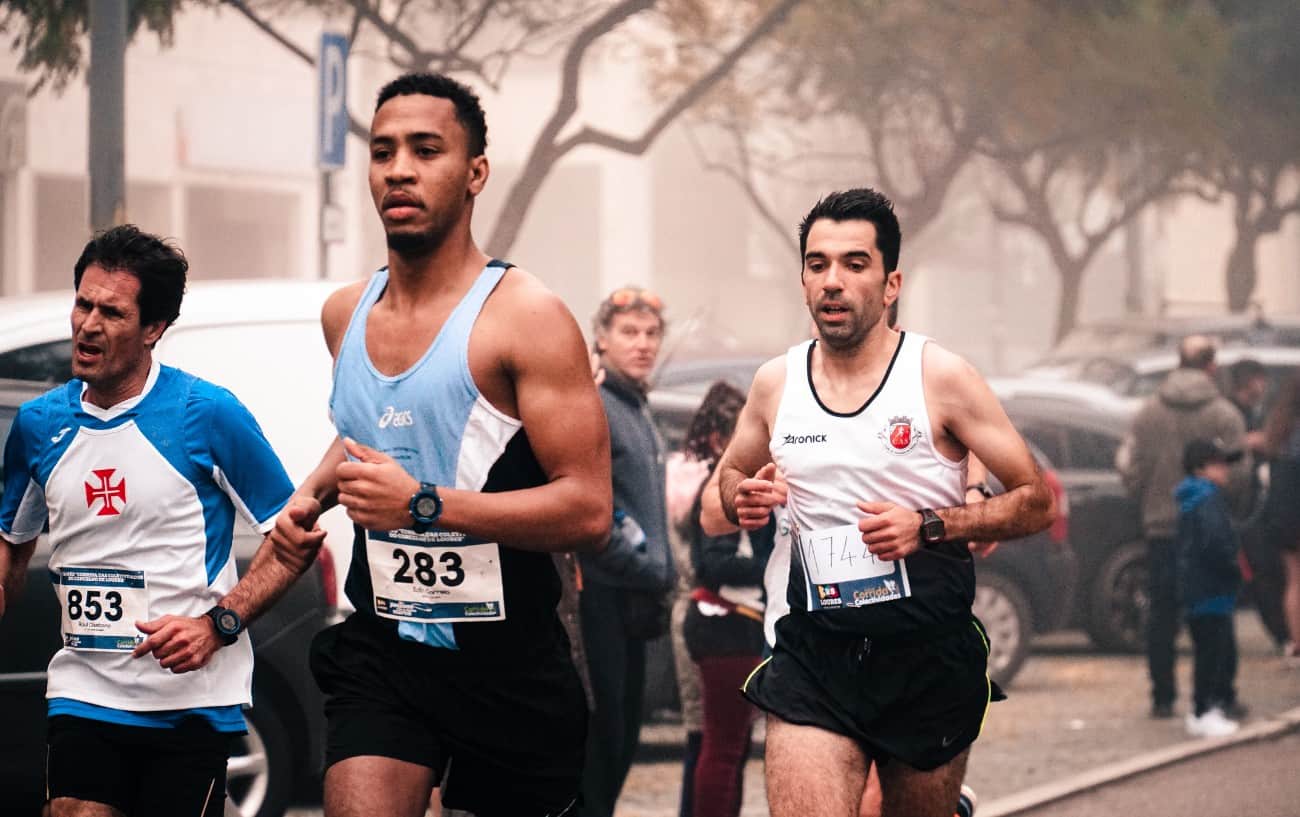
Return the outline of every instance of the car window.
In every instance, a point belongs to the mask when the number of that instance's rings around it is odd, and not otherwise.
[[[1076,428],[1066,430],[1071,466],[1076,469],[1099,470],[1112,470],[1114,466],[1119,441],[1115,438],[1099,433]]]
[[[1074,467],[1068,456],[1069,449],[1063,435],[1063,429],[1037,420],[1017,420],[1013,417],[1013,421],[1021,435],[1033,446],[1039,449],[1046,458],[1058,468],[1067,468]]]
[[[290,474],[309,474],[336,434],[328,413],[332,361],[325,346],[317,320],[192,327],[174,327],[165,334],[158,347],[158,359],[228,389],[250,410]]]
[[[62,383],[72,379],[71,364],[71,342],[68,338],[15,349],[0,353],[0,378],[55,383]]]
[[[0,406],[0,451],[2,451],[4,443],[8,438],[8,434],[17,412],[17,406]],[[0,455],[0,485],[3,485],[3,457]]]

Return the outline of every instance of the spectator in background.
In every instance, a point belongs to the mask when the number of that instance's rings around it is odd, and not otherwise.
[[[1195,737],[1220,737],[1237,731],[1239,724],[1225,715],[1237,705],[1234,684],[1237,665],[1237,655],[1233,621],[1236,596],[1242,581],[1237,559],[1238,543],[1222,490],[1228,483],[1231,463],[1241,459],[1244,452],[1227,450],[1215,440],[1194,439],[1185,446],[1183,456],[1184,478],[1174,491],[1179,510],[1177,528],[1178,572],[1181,601],[1195,649],[1193,709],[1186,717],[1186,730]]]
[[[696,500],[734,426],[735,417],[744,401],[744,393],[720,380],[710,388],[688,425],[683,450],[670,456],[667,463],[669,535],[677,575],[676,590],[672,608],[671,627],[674,663],[686,739],[679,817],[691,817],[699,811],[693,807],[695,771],[703,737],[704,721],[700,673],[688,650],[683,627],[689,607],[694,604],[691,595],[696,585],[696,574],[692,562],[692,537],[696,527]]]
[[[1228,376],[1229,398],[1240,413],[1246,426],[1246,448],[1255,457],[1257,467],[1251,470],[1247,494],[1242,504],[1250,513],[1241,530],[1241,544],[1245,587],[1266,630],[1282,651],[1290,640],[1283,604],[1285,570],[1276,534],[1270,531],[1268,520],[1262,511],[1265,498],[1264,484],[1259,475],[1259,463],[1267,460],[1263,427],[1265,416],[1265,400],[1269,391],[1270,380],[1267,368],[1257,360],[1245,358],[1232,365]]]
[[[764,570],[773,549],[774,523],[752,533],[742,531],[715,537],[704,534],[698,522],[699,501],[698,494],[689,521],[690,560],[697,582],[684,621],[685,641],[700,676],[703,700],[703,731],[697,766],[689,783],[693,789],[693,817],[736,817],[740,810],[744,763],[748,756],[754,709],[737,691],[759,662],[763,651]],[[692,442],[704,449],[711,471],[728,443],[746,395],[724,381],[713,384],[692,424]]]
[[[1257,360],[1246,358],[1238,361],[1230,367],[1228,381],[1230,392],[1228,397],[1243,417],[1248,432],[1257,432],[1263,427],[1264,417],[1264,402],[1269,390],[1269,376],[1266,367]]]
[[[1281,551],[1286,577],[1283,603],[1289,634],[1289,642],[1282,650],[1289,665],[1300,667],[1300,369],[1292,373],[1280,392],[1265,422],[1263,449],[1270,457],[1270,487],[1264,514],[1266,527]]]
[[[665,497],[665,471],[662,445],[647,408],[648,380],[657,360],[665,330],[661,298],[645,289],[627,286],[611,293],[600,305],[594,320],[595,348],[605,373],[599,389],[610,427],[614,515],[611,539],[606,551],[580,556],[583,584],[579,599],[581,628],[587,656],[594,703],[583,776],[584,814],[590,817],[611,817],[639,741],[645,678],[645,642],[668,631],[668,595],[673,583],[673,568],[669,551]]]
[[[1142,524],[1148,547],[1149,607],[1147,652],[1152,688],[1152,718],[1171,718],[1177,693],[1174,671],[1174,643],[1179,627],[1175,536],[1177,520],[1173,491],[1183,477],[1182,453],[1191,439],[1217,439],[1229,450],[1244,450],[1246,425],[1233,403],[1221,395],[1213,379],[1216,347],[1208,337],[1196,335],[1182,339],[1179,349],[1179,367],[1170,373],[1139,411],[1116,463],[1127,486],[1139,501]],[[1232,493],[1241,491],[1250,467],[1245,460],[1234,467],[1231,482]]]

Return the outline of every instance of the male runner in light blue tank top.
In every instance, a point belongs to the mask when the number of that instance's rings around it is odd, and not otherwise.
[[[476,95],[442,75],[408,74],[382,88],[370,130],[370,188],[388,238],[388,265],[369,280],[342,289],[329,298],[321,314],[325,338],[337,365],[331,405],[339,437],[278,519],[276,535],[287,558],[311,556],[298,542],[324,508],[341,503],[358,529],[347,589],[358,613],[320,635],[313,646],[312,669],[325,694],[328,727],[324,807],[327,817],[423,816],[431,787],[440,786],[443,805],[485,817],[558,817],[575,809],[585,736],[587,706],[555,608],[561,589],[549,552],[602,549],[612,518],[609,436],[580,330],[566,307],[534,277],[480,252],[470,231],[474,200],[487,181],[486,124]]]

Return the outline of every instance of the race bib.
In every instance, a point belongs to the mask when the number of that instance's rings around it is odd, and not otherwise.
[[[436,530],[421,534],[406,530],[368,533],[367,552],[376,614],[386,618],[422,624],[502,620],[506,618],[499,548],[499,544],[485,542],[456,532]]]
[[[57,591],[62,610],[61,628],[63,643],[66,648],[87,651],[132,651],[146,636],[136,628],[135,621],[150,621],[147,585],[144,572],[104,567],[62,567],[59,572]]]
[[[882,561],[870,553],[856,524],[850,524],[813,531],[796,530],[796,538],[809,585],[808,611],[858,607],[891,601],[911,596],[905,560]]]

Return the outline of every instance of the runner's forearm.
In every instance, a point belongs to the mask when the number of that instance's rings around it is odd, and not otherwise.
[[[341,439],[336,437],[330,448],[326,451],[318,465],[296,490],[294,495],[315,499],[320,505],[322,513],[338,504],[338,483],[336,475],[337,466],[347,458]]]
[[[0,538],[0,595],[0,616],[4,613],[7,606],[17,601],[21,594],[25,585],[28,564],[34,552],[36,539],[20,544],[12,544]]]
[[[739,528],[739,519],[736,504],[736,498],[739,491],[739,485],[747,478],[745,474],[724,462],[719,468],[718,492],[719,500],[719,508],[726,521],[731,525],[733,530]],[[709,528],[705,527],[706,533],[713,533]],[[702,514],[702,524],[704,519]]]
[[[274,549],[269,538],[259,547],[245,574],[236,585],[221,601],[221,606],[234,610],[246,626],[259,617],[277,601],[310,565],[310,561],[305,562],[302,571],[294,570],[274,556]]]
[[[740,530],[738,524],[730,519],[723,505],[720,483],[721,473],[715,478],[711,478],[704,488],[701,496],[700,525],[705,534],[712,536],[720,536]],[[731,516],[736,516],[734,505],[734,490]]]
[[[613,517],[612,499],[607,485],[602,489],[582,479],[561,477],[541,486],[506,492],[488,493],[437,487],[444,504],[437,526],[519,549],[546,552],[566,551],[597,552],[603,549],[609,540]]]
[[[1050,526],[1056,515],[1056,505],[1054,495],[1040,477],[1031,483],[1017,487],[985,501],[962,506],[935,510],[943,521],[947,540],[1001,541],[1033,534]]]

